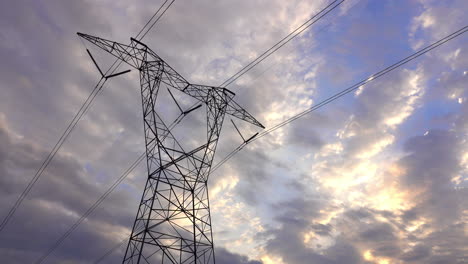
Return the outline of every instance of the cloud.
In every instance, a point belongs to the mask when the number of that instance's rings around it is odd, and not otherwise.
[[[455,182],[459,182],[460,174],[464,172],[461,159],[465,145],[463,110],[453,110],[457,113],[445,122],[453,122],[452,129],[431,130],[424,136],[416,136],[406,132],[406,126],[417,118],[421,118],[421,112],[428,111],[424,103],[440,91],[434,90],[433,81],[438,75],[435,69],[446,66],[463,67],[464,58],[453,56],[443,62],[443,52],[415,66],[396,72],[361,89],[347,119],[342,124],[335,139],[326,138],[324,144],[311,163],[312,172],[306,172],[303,177],[311,177],[316,181],[309,182],[312,186],[319,185],[318,190],[344,202],[340,210],[329,210],[319,207],[317,214],[308,215],[306,208],[314,205],[313,201],[289,199],[291,203],[297,202],[303,211],[295,210],[287,213],[275,207],[279,227],[269,228],[262,237],[268,252],[282,258],[284,263],[301,263],[304,259],[315,260],[319,263],[334,263],[339,257],[328,254],[335,242],[349,249],[349,261],[376,263],[403,263],[410,260],[415,263],[462,262],[460,240],[462,235],[449,238],[446,234],[463,227],[461,209],[464,203],[460,199],[466,195],[465,188],[457,189]],[[457,92],[463,74],[459,69],[457,73],[449,71],[451,76],[441,80],[444,84],[443,93],[452,89]],[[319,220],[330,232],[323,232],[309,227]],[[313,239],[330,242],[319,249]],[[451,251],[442,256],[444,250]],[[315,246],[312,250],[305,245]],[[458,94],[454,98],[465,96]],[[437,233],[443,237],[436,238]]]
[[[322,139],[317,129],[331,122],[328,120],[328,116],[317,114],[312,114],[301,120],[302,122],[294,124],[292,128],[290,128],[290,133],[288,133],[288,142],[296,145],[302,147],[306,148],[309,150],[314,148],[318,149],[325,144],[324,139]]]
[[[337,231],[332,231],[330,226],[321,224],[315,222],[321,214],[322,210],[329,210],[332,208],[316,208],[322,206],[312,200],[305,199],[303,200],[297,199],[277,206],[279,210],[284,213],[276,218],[281,227],[268,229],[263,236],[267,237],[265,248],[268,253],[281,257],[283,263],[291,263],[291,264],[308,262],[313,263],[362,263],[362,258],[358,251],[350,241],[339,237],[335,237],[331,234]],[[304,242],[304,234],[307,233],[314,238],[308,240],[306,245]],[[330,244],[333,239],[335,241]]]
[[[466,141],[468,106],[465,86],[467,61],[462,39],[453,41],[410,64],[361,88],[354,97],[348,96],[249,145],[216,172],[210,180],[212,212],[217,259],[221,263],[405,263],[462,263],[464,240],[468,160]],[[0,64],[0,113],[0,214],[4,215],[21,192],[97,80],[98,75],[85,51],[87,46],[103,67],[111,62],[107,55],[89,45],[84,47],[74,34],[79,31],[125,42],[144,24],[162,2],[146,0],[135,2],[106,0],[97,2],[31,1],[21,0],[1,9],[0,54],[4,63]],[[236,99],[268,127],[276,124],[397,59],[399,55],[426,44],[466,24],[463,13],[467,1],[438,2],[425,0],[402,6],[391,3],[346,1],[340,9],[277,52],[228,88],[236,92]],[[144,150],[138,81],[138,75],[134,72],[109,82],[37,184],[4,233],[0,234],[0,253],[8,263],[28,263],[44,253],[56,240]],[[214,2],[210,1],[182,2],[176,1],[144,41],[191,82],[218,85],[328,2],[278,1]],[[143,164],[50,257],[49,262],[89,263],[128,236],[146,176]],[[226,118],[217,155],[219,160],[242,141]],[[204,113],[200,112],[187,117],[175,133],[184,141],[196,131],[206,130],[199,125]],[[125,250],[121,247],[105,260],[109,263],[119,262]],[[258,130],[239,122],[243,135],[252,135]],[[176,94],[185,108],[192,102]],[[170,112],[174,105],[168,104],[164,111]],[[196,145],[199,140],[186,143]]]
[[[466,20],[464,19],[462,9],[467,7],[467,2],[460,0],[454,0],[447,2],[442,5],[438,4],[434,1],[420,0],[422,11],[419,15],[414,17],[409,31],[410,41],[415,50],[427,45],[437,39],[439,39],[461,28],[466,24]],[[450,20],[444,19],[448,16],[452,17]],[[421,35],[429,37],[425,39],[420,37]]]
[[[222,264],[262,264],[262,262],[260,261],[250,260],[245,256],[229,252],[229,251],[223,248],[217,248],[216,251],[216,262]]]
[[[51,244],[76,221],[98,197],[105,186],[97,186],[78,163],[68,155],[58,154],[20,207],[2,234],[1,246],[3,254],[11,257],[4,260],[10,263],[22,263],[27,262],[42,255]],[[8,188],[1,187],[2,215],[5,215],[24,187],[39,166],[42,161],[38,158],[46,156],[47,151],[33,142],[23,139],[10,129],[3,114],[0,123],[0,144],[9,151],[0,155],[1,186],[8,186]],[[73,244],[68,239],[56,257],[78,257],[84,252],[90,257],[99,254],[100,250],[104,250],[112,245],[113,241],[123,233],[133,217],[133,212],[126,209],[128,207],[115,207],[108,203],[99,208],[99,213],[83,223],[76,235],[71,237]],[[114,204],[129,204],[129,197],[124,193],[110,196]],[[78,253],[74,248],[73,243],[84,245],[88,239],[94,240],[94,247],[83,246]],[[24,233],[37,238],[24,243],[16,234]],[[109,221],[110,216],[113,220]]]
[[[422,254],[426,256],[429,247],[431,253],[426,262],[430,263],[439,259],[450,262],[457,263],[462,257],[461,251],[463,247],[460,240],[463,235],[458,235],[452,232],[464,226],[462,218],[465,202],[461,202],[466,194],[466,190],[457,191],[452,180],[461,170],[459,157],[463,144],[453,131],[431,131],[426,135],[412,138],[405,144],[406,150],[411,153],[400,160],[406,171],[402,179],[404,185],[420,194],[414,198],[419,202],[411,210],[405,213],[406,218],[412,223],[422,219],[424,224],[419,227],[416,236],[421,244],[416,247],[409,253],[405,254],[403,258],[417,257]],[[434,248],[444,243],[445,253],[440,252]],[[446,233],[452,233],[452,236],[447,236]]]

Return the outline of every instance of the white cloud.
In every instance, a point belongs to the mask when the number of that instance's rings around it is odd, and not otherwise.
[[[402,256],[408,259],[428,253],[418,243],[443,251],[457,242],[448,241],[456,227],[439,228],[430,212],[439,212],[453,196],[449,190],[436,188],[432,193],[425,188],[438,180],[436,173],[416,187],[408,190],[402,181],[410,168],[399,163],[401,156],[418,162],[426,153],[422,146],[401,154],[401,144],[415,134],[434,140],[433,124],[444,121],[428,119],[419,110],[429,100],[451,99],[460,104],[450,118],[453,132],[462,135],[464,124],[466,57],[459,41],[453,46],[436,50],[401,69],[360,87],[353,97],[343,98],[325,107],[309,118],[299,120],[250,145],[212,178],[211,197],[216,246],[229,246],[236,252],[268,263],[304,263],[303,258],[321,263],[333,262],[362,263],[364,258],[382,262],[394,258],[379,251],[383,248],[397,252],[396,245],[408,248]],[[17,2],[15,8],[3,9],[4,24],[9,28],[1,33],[3,61],[0,106],[0,122],[9,136],[0,147],[0,172],[9,183],[0,188],[5,208],[21,190],[27,175],[31,175],[95,83],[97,73],[73,32],[82,31],[125,42],[145,21],[160,3],[146,0],[135,2],[106,0],[95,2],[69,2],[57,1],[42,5]],[[19,249],[12,246],[27,243],[36,252],[18,263],[30,262],[58,237],[58,233],[48,233],[44,240],[24,241],[21,232],[66,224],[85,210],[108,184],[121,174],[143,150],[143,138],[138,81],[136,73],[112,81],[74,132],[57,158],[57,164],[37,190],[51,215],[31,209],[34,220],[25,225],[20,221],[7,237],[17,239],[10,245],[1,244],[11,253]],[[349,81],[368,76],[367,67],[390,64],[388,51],[394,48],[390,42],[381,47],[361,35],[368,16],[372,16],[365,1],[345,1],[339,13],[330,13],[329,20],[335,24],[319,34],[306,34],[287,45],[228,88],[236,91],[238,101],[269,127],[311,106],[325,97],[336,92]],[[317,11],[326,2],[290,1],[220,1],[176,2],[144,41],[191,81],[217,85]],[[145,169],[142,165],[97,214],[90,217],[71,247],[59,248],[56,259],[73,258],[78,246],[87,252],[75,258],[89,261],[112,246],[114,241],[124,237],[132,220],[145,176]],[[433,2],[426,1],[422,4],[403,6],[417,16],[394,20],[372,20],[372,26],[383,29],[372,36],[378,38],[383,30],[390,36],[410,33],[409,42],[412,48],[417,48],[466,24],[463,11],[467,1],[454,1],[453,7],[432,6]],[[463,168],[447,180],[460,188],[466,183],[466,154],[462,154],[459,166]],[[430,194],[441,194],[440,204],[423,204],[415,219],[410,219],[411,209]],[[238,135],[225,128],[222,135],[227,144],[220,144],[219,155],[230,152],[222,147],[239,142]],[[381,58],[359,56],[370,52],[372,45],[383,54]],[[190,116],[184,131],[190,131],[198,117]],[[362,51],[348,49],[350,40],[360,44]],[[384,12],[393,12],[392,3],[385,3]],[[109,63],[103,54],[95,54],[103,64]],[[459,219],[449,208],[444,216]],[[372,240],[380,238],[379,248],[372,246]],[[275,247],[275,238],[281,238],[281,247]],[[432,86],[437,76],[441,89]],[[246,135],[257,131],[245,126]],[[84,241],[97,241],[92,248]],[[410,235],[417,237],[417,243],[409,239]],[[439,97],[433,90],[439,90],[444,95]],[[301,134],[301,141],[290,138]],[[399,45],[405,45],[405,40],[399,39]],[[356,226],[367,232],[358,233]]]

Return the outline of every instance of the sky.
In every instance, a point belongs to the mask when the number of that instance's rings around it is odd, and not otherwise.
[[[209,185],[215,251],[218,264],[333,264],[466,263],[468,258],[468,88],[468,57],[466,53],[468,36],[465,34],[341,98],[248,145],[211,175]],[[82,32],[125,43],[138,32],[163,1],[157,0],[87,0],[71,1],[49,0],[19,0],[0,2],[0,217],[4,217],[33,176],[100,77],[86,52],[87,47],[104,69],[112,62],[109,55],[80,40],[75,32]],[[342,5],[228,87],[236,94],[235,100],[268,128],[300,112],[468,24],[468,2],[463,0],[346,0]],[[42,256],[144,151],[144,142],[138,72],[133,71],[109,81],[0,235],[0,254],[3,263],[32,263]],[[330,2],[297,0],[176,1],[143,41],[191,83],[218,86]],[[43,263],[83,264],[95,261],[129,235],[147,175],[145,166],[141,164],[115,190]],[[230,123],[225,121],[215,161],[219,161],[243,141]],[[175,133],[183,143],[196,145],[199,141],[191,137],[193,132],[204,128],[199,122],[203,112],[187,117]],[[100,263],[119,263],[125,251],[122,245]],[[248,137],[259,131],[255,126],[236,121],[243,134]],[[169,120],[175,105],[168,99],[164,105]],[[188,108],[192,102],[175,93],[183,107]]]

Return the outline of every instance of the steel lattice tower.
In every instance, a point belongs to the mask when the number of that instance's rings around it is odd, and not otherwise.
[[[207,184],[224,117],[228,114],[257,126],[264,128],[259,122],[233,100],[234,93],[225,88],[190,84],[154,52],[141,42],[132,38],[130,45],[123,44],[84,34],[78,32],[78,35],[138,70],[140,74],[140,80],[147,162],[148,176],[126,251],[123,263],[181,263],[210,264],[215,262],[211,219]],[[171,88],[176,89],[194,98],[206,106],[207,112],[207,139],[206,143],[190,151],[185,151],[158,114],[156,108],[159,88],[162,83]]]

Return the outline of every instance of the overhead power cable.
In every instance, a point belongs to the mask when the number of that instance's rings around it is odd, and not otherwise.
[[[334,0],[328,5],[297,28],[293,31],[283,38],[269,49],[264,52],[254,60],[245,66],[225,81],[219,86],[223,87],[227,87],[238,79],[247,72],[267,58],[272,54],[289,42],[307,29],[318,21],[345,1],[346,0]]]
[[[77,124],[85,113],[87,112],[95,98],[102,89],[108,78],[102,77],[93,89],[92,91],[66,128],[55,145],[33,177],[2,221],[0,225],[0,232],[3,230],[31,190],[36,182],[37,182],[47,167]],[[135,39],[141,40],[154,26],[156,22],[160,20],[162,16],[172,4],[176,0],[173,0],[167,5],[168,0],[166,0],[151,18],[150,20],[137,35]],[[111,67],[106,71],[105,75],[108,76],[113,75],[123,61],[116,63],[120,60],[115,60]],[[162,9],[163,11],[157,17],[157,15]]]
[[[427,46],[399,61],[391,65],[361,81],[331,96],[306,110],[305,110],[270,128],[260,133],[257,137],[253,138],[250,142],[255,141],[294,121],[336,100],[339,98],[356,90],[360,87],[386,74],[434,49],[459,36],[467,32],[468,30],[468,26],[465,26],[460,29],[441,39]],[[241,150],[248,144],[242,143],[241,145],[232,151],[213,167],[212,172],[216,170]]]

